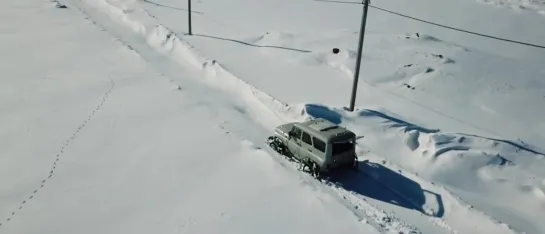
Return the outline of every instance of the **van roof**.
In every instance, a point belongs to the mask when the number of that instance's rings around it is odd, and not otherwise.
[[[316,137],[322,140],[327,142],[336,137],[345,135],[350,134],[356,136],[351,131],[328,120],[321,118],[317,118],[300,123],[296,123],[296,126]]]

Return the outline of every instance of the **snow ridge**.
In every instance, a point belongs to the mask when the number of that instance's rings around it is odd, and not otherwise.
[[[90,6],[106,12],[112,17],[132,29],[132,30],[145,38],[147,43],[158,51],[168,56],[178,63],[187,64],[198,70],[203,71],[212,82],[209,83],[237,95],[241,95],[240,89],[244,90],[243,99],[253,106],[260,106],[260,109],[276,115],[276,120],[272,119],[273,123],[281,123],[277,120],[287,121],[292,121],[298,119],[301,108],[293,107],[266,93],[260,90],[239,78],[232,73],[217,61],[208,59],[193,46],[179,37],[176,33],[161,24],[155,24],[153,20],[155,17],[148,12],[140,9],[136,10],[129,9],[125,4],[119,3],[113,3],[107,0],[81,0]],[[271,118],[259,112],[253,112],[253,114],[265,119],[263,122],[267,126],[272,126],[270,122]]]
[[[265,126],[270,128],[273,127],[272,123],[278,123],[295,120],[301,115],[297,114],[297,109],[264,92],[252,85],[237,77],[216,60],[208,59],[204,56],[195,48],[187,42],[181,39],[173,32],[163,25],[157,25],[147,37],[147,42],[152,46],[162,53],[166,54],[179,63],[188,63],[196,69],[203,71],[208,80],[208,84],[231,93],[235,96],[240,96],[250,106],[255,107],[259,110],[252,110],[253,119],[259,120]],[[272,114],[276,118],[271,118]]]

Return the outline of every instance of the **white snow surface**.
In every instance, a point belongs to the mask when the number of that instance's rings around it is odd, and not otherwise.
[[[362,6],[354,1],[300,0],[192,0],[192,35],[188,35],[188,10],[186,1],[165,0],[7,0],[0,2],[0,83],[1,137],[0,160],[0,233],[545,233],[541,217],[545,210],[545,73],[545,50],[476,36],[424,24],[370,7],[355,112],[347,112],[357,52]],[[414,1],[383,0],[372,5],[449,26],[533,44],[545,45],[545,22],[543,1],[418,0]],[[263,143],[278,124],[324,117],[357,133],[360,171],[341,173],[330,183],[319,183],[269,148]]]

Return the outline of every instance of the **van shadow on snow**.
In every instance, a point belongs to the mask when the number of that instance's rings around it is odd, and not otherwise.
[[[359,167],[360,172],[346,171],[339,171],[331,174],[329,180],[330,181],[347,190],[366,197],[408,209],[416,210],[427,216],[440,217],[444,216],[444,207],[441,195],[422,189],[418,183],[388,168],[376,163],[366,162],[360,162]],[[425,204],[433,204],[437,206],[435,211],[426,211]],[[435,200],[427,202],[426,197]]]
[[[422,214],[435,217],[442,217],[444,214],[444,208],[441,195],[422,189],[418,183],[390,169],[379,164],[368,162],[358,164],[360,172],[345,171],[333,173],[330,176],[329,180],[347,190],[363,196],[409,209],[413,209],[421,212]],[[426,133],[435,133],[439,131],[434,129],[427,129],[377,111],[368,109],[364,109],[357,112],[358,117],[364,117],[379,118],[390,123],[391,127],[396,128],[403,128],[407,131],[415,130]],[[343,119],[342,110],[336,110],[333,108],[317,104],[306,104],[304,111],[312,118],[324,118],[336,124],[341,124]],[[436,210],[430,211],[424,207],[427,203],[434,205]],[[426,199],[433,199],[427,201]]]

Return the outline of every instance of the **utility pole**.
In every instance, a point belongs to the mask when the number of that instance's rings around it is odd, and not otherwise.
[[[189,35],[192,35],[192,26],[191,17],[192,13],[191,8],[191,0],[188,0],[188,21]]]
[[[357,58],[355,70],[354,74],[352,91],[350,104],[349,111],[354,111],[355,102],[357,90],[358,81],[359,77],[360,66],[362,54],[362,50],[364,38],[366,22],[368,11],[368,7],[370,3],[370,0],[363,0],[363,12],[360,32],[359,37],[359,41]]]

